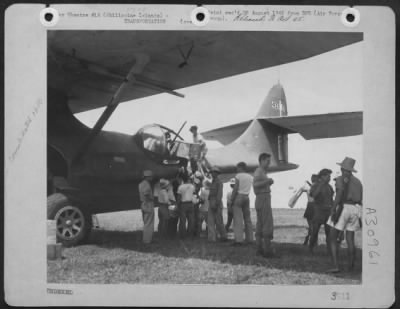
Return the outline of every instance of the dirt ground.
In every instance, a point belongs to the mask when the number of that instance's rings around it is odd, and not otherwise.
[[[62,250],[63,260],[48,261],[47,279],[49,283],[128,283],[133,284],[144,283],[209,284],[259,284],[290,285],[361,284],[361,232],[356,233],[357,256],[356,267],[352,272],[343,272],[334,275],[325,273],[331,266],[329,257],[326,252],[325,239],[322,227],[319,236],[318,245],[313,256],[303,243],[306,232],[306,221],[302,217],[304,209],[273,209],[275,230],[274,231],[274,246],[280,257],[279,259],[266,259],[256,255],[255,245],[248,245],[234,248],[231,241],[224,243],[209,243],[204,232],[200,238],[183,240],[175,239],[164,240],[155,232],[155,243],[148,248],[141,243],[141,232],[142,224],[140,211],[128,211],[97,215],[100,228],[93,230],[88,244]],[[346,248],[341,248],[340,253],[341,268],[346,268]],[[252,222],[255,227],[255,210],[252,208]],[[227,237],[233,240],[232,230]],[[223,219],[226,221],[226,212]]]

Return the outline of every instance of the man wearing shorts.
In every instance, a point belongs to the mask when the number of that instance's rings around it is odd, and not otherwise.
[[[357,171],[354,169],[355,161],[353,158],[346,157],[342,162],[337,164],[341,166],[342,175],[336,179],[336,195],[332,209],[332,213],[328,221],[328,223],[332,228],[329,234],[332,260],[334,267],[327,272],[336,273],[340,271],[338,265],[338,241],[337,243],[338,234],[342,231],[346,231],[346,240],[348,248],[348,266],[350,271],[354,268],[355,254],[354,236],[356,231],[361,228],[360,222],[362,211],[362,185],[359,179],[355,177],[352,173]]]

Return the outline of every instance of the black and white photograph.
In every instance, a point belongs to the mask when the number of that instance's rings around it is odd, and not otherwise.
[[[47,213],[59,243],[48,246],[49,257],[56,257],[57,247],[62,258],[48,262],[48,281],[60,283],[289,284],[359,284],[361,280],[361,245],[362,169],[362,136],[361,65],[363,33],[233,31],[48,31],[48,42]]]
[[[6,58],[5,151],[5,270],[6,293],[11,304],[30,305],[91,305],[267,307],[274,306],[342,307],[390,305],[394,280],[394,169],[394,55],[392,14],[384,8],[366,8],[299,6],[239,6],[63,5],[59,6],[19,5],[10,8],[6,15]],[[379,13],[386,22],[374,27],[366,22]],[[367,304],[378,283],[386,291]],[[21,264],[23,252],[31,252],[32,258]],[[388,181],[386,185],[379,181],[384,175]],[[27,294],[18,299],[18,290]]]

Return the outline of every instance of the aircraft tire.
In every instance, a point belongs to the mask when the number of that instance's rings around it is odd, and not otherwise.
[[[47,199],[47,218],[51,220],[56,220],[57,232],[57,242],[61,242],[66,247],[70,247],[75,246],[84,242],[88,239],[92,225],[92,219],[91,214],[87,213],[79,202],[73,201],[65,195],[60,193],[51,194]]]

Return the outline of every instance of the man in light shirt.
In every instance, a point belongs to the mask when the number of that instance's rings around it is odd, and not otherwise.
[[[239,162],[237,165],[237,170],[238,172],[235,178],[235,185],[233,189],[231,198],[233,205],[233,222],[234,236],[235,240],[234,245],[239,245],[243,244],[243,223],[244,225],[245,235],[245,239],[246,243],[253,243],[253,238],[252,225],[250,213],[249,194],[250,193],[253,181],[253,177],[246,172],[247,166],[245,162]]]
[[[207,220],[208,222],[209,197],[211,182],[211,181],[207,179],[206,178],[203,182],[203,186],[200,191],[200,205],[199,210],[198,227],[199,235],[201,234],[202,230],[202,226],[203,222],[206,222],[206,230],[208,235]]]
[[[160,237],[166,237],[168,233],[169,210],[169,207],[171,204],[169,193],[168,194],[169,181],[165,179],[160,179],[159,183],[160,189],[158,193],[158,207],[159,205],[158,211],[159,223],[158,230]]]
[[[194,185],[190,183],[190,179],[187,175],[183,176],[183,183],[179,186],[177,191],[178,197],[178,204],[180,216],[179,227],[179,232],[181,239],[189,235],[193,236],[194,228],[194,211],[193,198],[195,190]],[[185,225],[187,220],[187,226]]]

